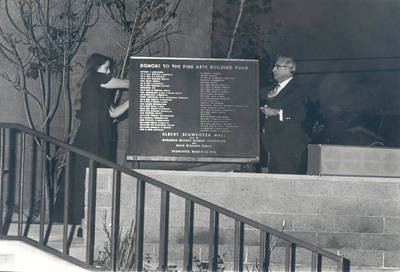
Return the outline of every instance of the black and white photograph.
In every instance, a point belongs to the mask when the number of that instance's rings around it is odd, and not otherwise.
[[[320,272],[400,272],[400,34],[400,0],[0,0],[0,271],[177,271]]]

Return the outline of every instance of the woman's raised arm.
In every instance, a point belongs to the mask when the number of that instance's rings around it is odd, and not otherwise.
[[[127,89],[129,86],[129,80],[124,79],[120,79],[112,77],[107,83],[101,84],[101,87],[108,89],[114,89],[123,88]]]

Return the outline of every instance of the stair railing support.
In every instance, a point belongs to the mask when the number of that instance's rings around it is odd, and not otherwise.
[[[160,219],[160,231],[159,254],[159,266],[161,271],[167,271],[168,269],[168,240],[169,218],[170,195],[170,193],[169,192],[165,190],[161,190],[161,196]]]
[[[218,267],[218,254],[219,222],[219,214],[218,212],[214,210],[210,210],[210,215],[209,242],[209,268],[213,271],[217,271]]]
[[[20,154],[20,164],[19,185],[19,202],[18,223],[18,236],[22,238],[22,231],[23,211],[23,198],[24,184],[25,154],[25,133],[21,133]]]
[[[69,195],[70,187],[70,171],[71,155],[70,151],[66,150],[65,149],[66,154],[65,155],[65,168],[64,189],[64,196],[63,217],[63,253],[69,256],[68,237],[68,228],[69,206],[69,201],[70,193]]]
[[[342,257],[341,264],[340,263],[341,269],[340,271],[345,272],[350,272],[350,260],[346,258]]]
[[[42,245],[44,244],[44,225],[46,213],[45,204],[46,206],[46,197],[47,177],[47,144],[45,140],[42,140],[42,170],[41,189],[40,202],[41,206],[40,213],[40,223],[39,236],[39,240]]]
[[[0,131],[0,234],[2,234],[3,224],[3,199],[4,181],[4,171],[5,165],[4,167],[5,161],[5,129],[1,128]]]
[[[259,251],[260,257],[260,270],[264,272],[268,272],[269,271],[270,255],[270,245],[271,237],[270,233],[268,233],[261,231],[260,234],[260,247]]]
[[[234,252],[234,271],[243,271],[244,241],[244,223],[237,220],[235,220],[235,231]]]
[[[194,202],[190,201],[191,200],[186,200],[185,203],[185,216],[184,237],[184,271],[192,271],[193,267],[193,241],[194,219]]]
[[[111,240],[111,267],[113,271],[117,271],[117,263],[119,243],[120,216],[120,210],[121,188],[121,172],[114,169],[113,172],[112,200],[112,211]]]
[[[135,270],[138,271],[143,271],[143,253],[144,231],[144,221],[145,199],[145,182],[141,180],[137,180],[137,187],[136,210],[136,228],[137,232],[136,243],[135,266]]]
[[[322,255],[315,252],[312,252],[311,268],[311,272],[321,272],[322,270]]]
[[[94,248],[95,226],[95,221],[96,199],[96,181],[97,177],[96,162],[93,160],[89,160],[89,170],[88,201],[87,214],[88,212],[87,222],[87,226],[86,249],[86,263],[89,265],[93,265],[94,257]]]
[[[295,268],[296,252],[296,244],[291,242],[287,241],[286,252],[286,260],[285,265],[286,271],[295,272]]]

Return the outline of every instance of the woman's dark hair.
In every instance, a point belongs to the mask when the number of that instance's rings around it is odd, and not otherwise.
[[[97,71],[97,69],[107,61],[107,60],[110,61],[110,67],[113,63],[112,59],[101,54],[95,53],[91,55],[88,57],[85,68],[83,73],[82,76],[78,82],[76,86],[78,91],[73,96],[72,101],[74,114],[72,115],[77,116],[79,111],[81,108],[81,103],[82,91],[81,89],[86,78]]]
[[[87,60],[85,68],[83,75],[86,76],[97,71],[98,68],[102,65],[108,60],[108,61],[112,62],[111,58],[105,56],[101,54],[95,53],[91,55]]]
[[[80,89],[83,84],[83,83],[88,76],[96,72],[99,67],[104,64],[107,60],[110,61],[110,66],[112,66],[113,62],[114,61],[110,58],[101,54],[95,53],[91,55],[88,57],[85,68],[81,78],[80,79],[77,85]]]

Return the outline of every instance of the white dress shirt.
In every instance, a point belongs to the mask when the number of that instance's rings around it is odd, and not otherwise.
[[[278,84],[275,88],[268,93],[267,97],[270,98],[277,96],[286,85],[291,81],[293,77],[291,77],[279,83]]]

